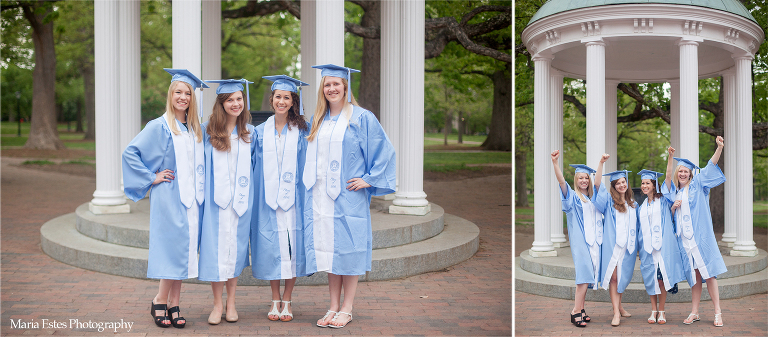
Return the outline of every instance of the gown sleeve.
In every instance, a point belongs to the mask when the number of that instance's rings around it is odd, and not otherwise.
[[[396,160],[394,148],[380,124],[373,114],[368,111],[364,111],[361,115],[361,129],[360,136],[362,137],[360,146],[362,150],[365,163],[366,172],[361,178],[367,183],[372,186],[368,188],[371,195],[379,196],[389,194],[395,192],[396,174]]]
[[[715,187],[725,182],[726,179],[723,173],[717,164],[715,164],[710,160],[706,166],[700,170],[700,173],[693,178],[693,183],[697,183],[701,187],[705,194],[708,194],[710,189]]]
[[[574,196],[574,192],[575,193],[568,183],[566,182],[567,187],[566,188],[566,194],[563,194],[559,184],[558,183],[556,187],[560,195],[562,204],[562,211],[567,213],[573,208],[575,200]]]
[[[660,190],[662,194],[663,198],[669,202],[671,208],[671,204],[676,200],[676,195],[677,191],[676,187],[673,182],[671,187],[666,185],[666,181],[662,182]]]
[[[156,177],[155,172],[164,169],[176,169],[169,167],[161,167],[170,141],[169,131],[165,127],[161,119],[159,118],[149,122],[146,126],[129,144],[122,154],[122,163],[124,190],[127,197],[135,202],[143,198],[147,193],[151,187]]]
[[[597,192],[594,197],[593,203],[599,212],[605,215],[607,209],[610,205],[612,198],[609,193],[605,188],[605,184],[601,184]]]

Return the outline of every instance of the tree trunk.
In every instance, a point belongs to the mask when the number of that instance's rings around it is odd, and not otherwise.
[[[33,95],[31,115],[31,121],[29,137],[24,147],[34,149],[51,149],[55,150],[66,148],[59,138],[57,131],[55,97],[56,65],[53,29],[53,21],[43,24],[43,19],[51,10],[50,8],[41,14],[35,14],[35,8],[23,4],[24,17],[30,22],[35,51],[35,66],[33,72]]]
[[[724,183],[710,190],[710,200],[709,200],[713,226],[714,233],[724,233]],[[724,87],[723,78],[720,76],[720,93],[716,111],[714,114],[713,128],[724,129]],[[722,157],[718,162],[718,166],[726,173],[725,161]]]
[[[463,134],[465,130],[465,125],[462,111],[459,111],[458,114],[458,144],[463,144]]]
[[[528,207],[527,189],[526,172],[526,157],[525,153],[520,154],[516,153],[515,156],[515,190],[516,196],[515,207]]]
[[[79,132],[77,133],[83,132],[83,117],[82,119],[83,113],[83,100],[78,98],[77,102],[76,123],[76,128],[75,132]]]
[[[361,106],[373,112],[376,117],[380,120],[380,107],[381,55],[381,39],[363,38],[362,66],[360,80],[359,94],[356,98]],[[381,23],[381,5],[379,1],[369,1],[364,7],[365,11],[361,21],[361,26],[366,27],[378,27]]]
[[[96,123],[95,118],[95,82],[94,63],[86,63],[82,69],[84,88],[85,113],[86,117],[87,127],[84,139],[87,140],[95,140],[95,127]]]
[[[494,97],[492,114],[492,118],[489,135],[485,141],[481,146],[487,150],[507,151],[511,151],[511,127],[512,105],[511,96],[512,98],[511,85],[511,64],[507,63],[505,69],[497,71],[491,76],[494,84]]]
[[[448,136],[451,132],[452,128],[452,115],[449,111],[445,111],[445,118],[443,131],[444,135],[444,145],[448,146]]]

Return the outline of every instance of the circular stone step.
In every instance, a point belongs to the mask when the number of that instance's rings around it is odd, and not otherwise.
[[[473,256],[479,247],[479,228],[469,221],[449,214],[441,215],[444,220],[443,232],[428,239],[403,245],[372,250],[372,271],[360,277],[360,281],[378,281],[406,277],[443,269],[461,262]],[[41,228],[41,246],[44,252],[58,261],[81,268],[115,275],[146,279],[148,249],[126,246],[103,241],[84,235],[77,230],[77,214],[70,213],[48,221]],[[309,277],[298,278],[297,285],[314,285],[327,284],[327,274],[321,272]],[[237,280],[239,285],[269,285],[268,281],[257,280],[252,277],[248,266]],[[388,215],[384,219],[395,223],[401,215]],[[188,282],[203,283],[193,278]],[[432,204],[433,210],[440,207]]]
[[[126,214],[95,215],[89,211],[88,202],[81,205],[75,210],[77,230],[87,236],[105,242],[139,248],[149,248],[149,200],[145,198],[136,203],[128,201],[131,212]],[[390,217],[388,210],[392,202],[374,198],[371,202],[371,210],[373,249],[392,247],[404,245],[428,239],[442,232],[444,224],[443,220],[444,210],[438,205],[432,204],[432,212],[424,216],[400,215]]]
[[[557,253],[557,257],[545,257],[533,258],[527,251],[520,254],[518,258],[521,269],[531,273],[544,276],[569,280],[575,280],[575,272],[570,247],[564,248],[556,248]],[[728,271],[718,276],[718,279],[726,279],[751,274],[759,271],[764,270],[768,267],[768,252],[759,249],[758,255],[751,257],[736,257],[724,254],[723,258]],[[640,260],[636,261],[631,283],[642,283],[642,275],[640,271]]]

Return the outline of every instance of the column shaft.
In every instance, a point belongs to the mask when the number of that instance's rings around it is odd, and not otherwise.
[[[382,126],[387,134],[395,149],[397,159],[397,181],[399,185],[403,171],[403,162],[400,158],[401,153],[400,144],[400,116],[398,84],[401,83],[400,76],[400,38],[401,34],[400,25],[400,1],[383,1],[381,5],[382,24],[381,35],[381,57],[380,119]]]
[[[612,172],[618,170],[617,165],[618,156],[617,151],[617,136],[618,132],[617,121],[617,89],[618,81],[606,81],[605,88],[605,147],[606,153],[610,154],[611,156],[604,165],[604,172]],[[596,165],[600,162],[596,162],[592,163],[587,163],[587,165],[595,165],[594,167],[596,170]]]
[[[201,11],[202,7],[201,0],[189,0],[185,1],[172,1],[172,14],[173,18],[172,23],[172,64],[173,68],[181,68],[186,69],[196,76],[201,76],[202,38],[202,20]]]
[[[586,42],[587,56],[586,74],[587,84],[587,129],[590,131],[586,133],[587,147],[586,164],[596,166],[599,162],[602,155],[606,150],[606,118],[605,109],[606,105],[605,94],[605,43],[601,40]],[[604,182],[608,180],[601,177],[596,177],[596,179],[603,179]]]
[[[429,203],[423,190],[424,93],[424,28],[425,2],[421,0],[401,2],[401,32],[400,49],[409,52],[400,54],[400,74],[401,84],[400,89],[401,105],[400,120],[409,122],[401,125],[400,142],[401,159],[403,164],[400,184],[389,213],[402,214],[424,215],[430,212]]]
[[[737,237],[730,255],[735,256],[755,256],[757,252],[753,238],[753,213],[752,209],[753,197],[752,128],[752,119],[751,56],[735,57],[736,71],[735,79],[736,83],[736,92],[735,96],[736,116],[735,130],[737,131],[735,144],[729,147],[731,151],[736,152],[736,163],[734,172],[736,177],[737,195],[735,207],[737,215]]]
[[[736,130],[735,87],[736,83],[735,74],[731,72],[723,74],[724,88],[724,105],[725,123],[724,138],[731,144],[728,151],[723,151],[721,159],[725,163],[724,167],[724,171],[727,181],[725,184],[724,199],[724,232],[722,238],[722,244],[729,247],[733,246],[736,240],[737,220],[737,212],[735,200],[738,192],[736,183],[737,179],[736,170],[736,157],[737,149],[733,146],[736,142],[737,134]]]
[[[676,157],[685,158],[696,164],[700,164],[698,152],[699,151],[698,116],[698,42],[692,41],[684,40],[679,43],[680,54],[679,56],[680,78],[680,89],[679,103],[680,111],[679,136],[679,146],[675,154]]]
[[[121,153],[135,136],[141,131],[141,73],[140,54],[141,50],[140,39],[140,1],[136,0],[119,1],[119,41],[118,45],[120,61],[119,70],[119,80],[115,82],[119,85],[119,110],[120,140],[118,152]]]
[[[551,128],[550,103],[551,99],[550,72],[551,58],[537,56],[533,58],[535,65],[534,100],[534,224],[534,241],[529,252],[533,257],[546,256],[557,256],[551,241],[550,210],[551,206],[548,194],[553,176],[546,174],[551,171],[552,164],[550,156],[551,150],[549,135]]]
[[[210,80],[221,79],[221,0],[208,0],[202,2],[202,53],[201,57],[202,63],[202,80]],[[203,91],[203,121],[207,121],[211,114],[216,99],[215,86],[211,88]],[[252,106],[255,106],[252,101]]]
[[[550,114],[551,118],[550,127],[550,152],[556,150],[560,150],[562,159],[563,145],[563,82],[564,76],[556,70],[552,69],[550,75],[550,93],[551,97],[550,102]],[[556,207],[561,204],[560,196],[557,183],[553,180],[554,174],[551,164],[546,166],[549,168],[548,173],[543,173],[550,181],[550,187],[546,191],[549,196],[551,235],[551,240],[554,246],[558,248],[568,246],[568,243],[564,234],[563,221],[563,213],[560,207]],[[563,164],[563,159],[558,164],[562,172]]]
[[[673,81],[669,81],[670,87],[670,113],[671,117],[670,130],[670,141],[671,145],[674,149],[679,150],[680,146],[680,90],[679,92],[680,87],[679,80],[675,80]]]

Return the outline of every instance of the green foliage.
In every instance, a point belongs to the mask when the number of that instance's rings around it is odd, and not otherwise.
[[[27,160],[23,162],[22,165],[53,165],[54,163],[50,161],[46,160]]]

